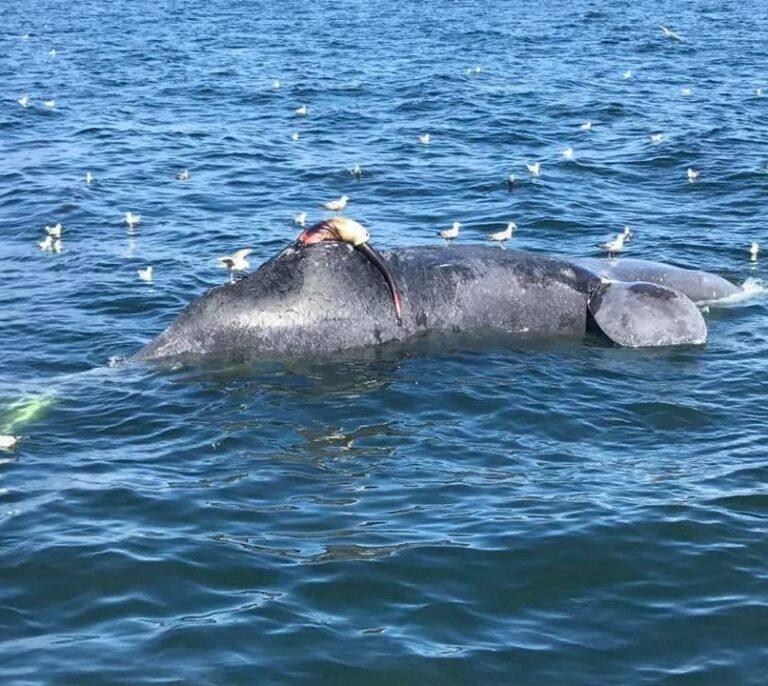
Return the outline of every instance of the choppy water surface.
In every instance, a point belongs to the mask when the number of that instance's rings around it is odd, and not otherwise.
[[[213,258],[250,244],[257,265],[296,235],[291,216],[302,210],[319,219],[319,202],[348,193],[350,214],[370,227],[379,246],[421,244],[458,219],[464,242],[514,221],[516,247],[588,256],[594,243],[628,223],[638,234],[627,254],[709,269],[740,282],[764,277],[764,261],[748,262],[748,242],[765,240],[768,145],[767,7],[761,2],[467,3],[45,2],[6,0],[0,9],[0,336],[0,430],[26,436],[16,452],[0,453],[0,673],[4,684],[139,684],[364,683],[373,684],[763,684],[768,673],[768,510],[766,302],[760,295],[709,313],[710,339],[706,347],[643,351],[619,350],[600,341],[458,341],[365,359],[222,362],[176,369],[107,362],[134,353],[204,288],[227,279]],[[43,225],[64,223],[62,253],[38,251]],[[126,209],[144,217],[132,235],[121,220]],[[139,282],[136,269],[154,264],[155,284]],[[522,165],[541,160],[542,176],[532,180]],[[686,40],[664,39],[657,25],[666,23]],[[688,166],[702,171],[696,184],[684,179]],[[359,181],[345,172],[358,162],[364,170]]]

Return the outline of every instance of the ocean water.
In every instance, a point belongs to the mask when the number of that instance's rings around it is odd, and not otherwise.
[[[593,2],[198,2],[3,0],[0,17],[0,432],[24,436],[17,450],[0,453],[0,679],[3,684],[639,684],[694,685],[765,684],[768,672],[768,494],[765,260],[748,261],[749,242],[767,241],[768,145],[768,7],[763,1]],[[351,198],[346,214],[366,224],[377,247],[435,242],[435,232],[461,220],[466,243],[515,220],[514,247],[573,255],[595,255],[594,244],[627,224],[637,233],[625,254],[699,267],[749,285],[754,295],[707,313],[710,335],[707,346],[625,351],[590,336],[581,341],[455,340],[360,359],[220,361],[160,368],[127,360],[197,295],[228,277],[214,258],[251,245],[255,267],[294,238],[293,214],[322,218],[321,202],[344,193]],[[45,223],[65,226],[60,254],[37,249]],[[127,209],[143,216],[133,233],[121,219]],[[151,263],[154,283],[140,282],[135,271]],[[542,176],[529,177],[523,164],[540,160]],[[663,37],[659,24],[669,25],[684,41]],[[686,181],[688,166],[702,172],[696,183]]]

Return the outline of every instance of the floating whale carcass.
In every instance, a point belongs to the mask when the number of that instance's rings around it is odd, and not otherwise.
[[[632,347],[705,343],[708,328],[696,304],[738,294],[741,288],[716,275],[642,260],[573,259],[480,245],[418,246],[382,251],[378,268],[361,252],[345,242],[325,241],[310,245],[292,244],[237,283],[213,287],[189,305],[163,332],[136,355],[141,359],[158,359],[184,355],[238,354],[249,353],[303,354],[328,353],[416,338],[434,332],[467,332],[491,329],[530,336],[582,336],[593,323],[615,344]],[[392,298],[385,285],[382,268],[387,270],[398,287],[402,322],[393,314]]]

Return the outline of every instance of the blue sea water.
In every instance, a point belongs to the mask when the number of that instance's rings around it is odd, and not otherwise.
[[[0,429],[25,437],[16,451],[0,453],[0,678],[3,684],[642,684],[689,685],[765,684],[768,672],[767,308],[761,286],[766,262],[748,260],[749,242],[764,241],[768,174],[768,6],[763,2],[397,2],[98,1],[3,0],[0,16]],[[378,247],[435,242],[435,232],[461,220],[466,243],[515,220],[514,247],[574,255],[594,255],[594,244],[627,224],[637,233],[626,254],[706,269],[751,286],[755,296],[709,311],[707,346],[639,351],[615,348],[600,340],[451,342],[362,359],[213,362],[179,369],[113,361],[128,357],[164,328],[187,302],[226,277],[214,257],[251,245],[256,266],[295,237],[294,213],[323,217],[319,203],[344,193],[351,197],[347,213],[368,226]],[[43,225],[60,221],[65,228],[60,254],[38,250]],[[142,213],[142,222],[130,233],[122,219],[126,210]],[[154,283],[140,282],[136,270],[153,264]],[[542,176],[532,179],[523,164],[541,160]],[[665,39],[658,25],[667,24],[685,40]],[[697,183],[685,180],[688,166],[702,171]],[[346,173],[359,162],[362,178]]]

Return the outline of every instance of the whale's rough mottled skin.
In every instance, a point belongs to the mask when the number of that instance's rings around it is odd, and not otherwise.
[[[403,307],[403,326],[398,326],[382,275],[361,253],[342,242],[327,241],[308,246],[290,246],[236,283],[213,287],[192,303],[163,332],[136,355],[142,359],[158,359],[184,355],[260,353],[297,354],[329,353],[403,340],[432,332],[455,332],[495,329],[513,334],[583,336],[589,321],[595,321],[607,336],[621,345],[637,346],[703,343],[707,334],[703,318],[694,303],[719,299],[738,293],[740,288],[713,274],[640,260],[572,259],[478,245],[420,246],[382,251],[382,257],[399,286]]]

